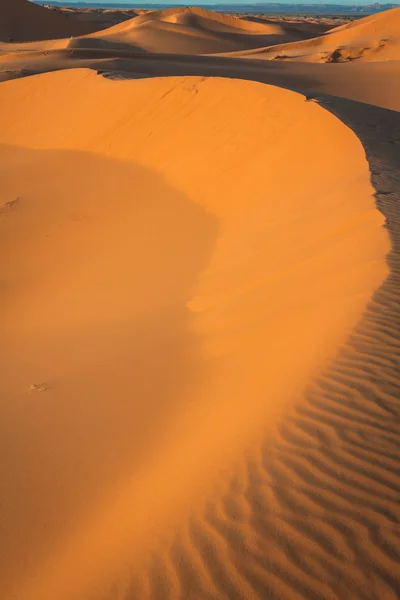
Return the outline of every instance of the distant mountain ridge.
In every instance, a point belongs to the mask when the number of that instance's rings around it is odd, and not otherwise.
[[[226,12],[281,14],[287,13],[294,14],[372,14],[400,6],[398,3],[354,5],[334,4],[322,4],[268,3],[256,3],[252,4],[216,4],[212,5],[201,4],[196,6],[208,9],[228,13]],[[106,3],[92,2],[69,1],[64,2],[55,0],[36,0],[37,4],[48,6],[77,8],[130,9],[144,8],[151,10],[157,10],[181,6],[183,5],[178,3],[152,4],[141,4],[119,1],[121,2],[110,2]]]

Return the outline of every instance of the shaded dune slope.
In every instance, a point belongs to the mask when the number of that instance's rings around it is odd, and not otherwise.
[[[268,59],[280,58],[304,61],[331,62],[335,63],[356,60],[375,61],[400,60],[400,8],[394,8],[341,26],[331,30],[327,33],[310,40],[285,44],[280,44],[273,48],[260,49],[252,53]]]
[[[71,16],[59,13],[33,3],[27,0],[0,0],[0,41],[5,42],[19,42],[60,38],[83,35],[94,31],[97,28],[91,24],[85,24]]]
[[[255,470],[246,484],[248,497],[244,503],[240,480],[232,480],[232,463],[249,447],[249,459],[257,466],[259,454],[249,441],[265,432],[273,438],[274,424],[292,400],[344,341],[386,273],[384,257],[388,248],[382,217],[375,209],[367,162],[358,139],[337,119],[300,95],[254,83],[203,78],[170,78],[114,83],[82,69],[45,75],[1,84],[4,120],[12,108],[15,119],[2,125],[2,209],[0,217],[2,251],[7,258],[3,268],[3,339],[1,357],[7,375],[2,384],[1,461],[10,503],[6,506],[2,597],[23,600],[105,598],[114,575],[137,568],[139,578],[111,596],[153,598],[200,598],[262,598],[281,579],[280,597],[302,597],[294,573],[275,565],[293,556],[286,547],[271,554],[268,529],[247,506],[270,509],[273,528],[281,526],[261,494],[268,491]],[[211,527],[200,514],[204,498],[217,497],[223,488],[231,488],[221,505],[225,515]],[[320,586],[320,571],[307,597],[333,597]],[[138,565],[154,551],[151,582]],[[178,537],[171,549],[157,537],[162,532],[169,538],[175,530]],[[41,493],[32,498],[26,472],[33,476]],[[189,538],[185,537],[184,517],[189,506],[192,512]],[[16,475],[15,457],[30,467]],[[237,118],[244,101],[253,108]],[[261,463],[272,469],[268,451]],[[102,119],[94,108],[100,96]],[[350,381],[357,382],[357,368],[353,367]],[[264,556],[264,582],[260,562],[261,549]],[[291,433],[303,437],[300,424]],[[328,508],[334,495],[324,499]]]
[[[358,61],[337,65],[332,69],[324,64],[277,61],[265,61],[215,56],[192,56],[137,53],[128,49],[119,50],[99,49],[66,49],[64,40],[56,41],[24,45],[22,52],[10,48],[10,44],[0,44],[0,80],[4,81],[40,73],[75,68],[91,68],[107,77],[117,79],[134,79],[146,77],[181,76],[214,76],[256,81],[306,93],[310,98],[322,93],[354,100],[394,110],[400,110],[400,61],[362,62]],[[369,85],[373,77],[374,85]]]

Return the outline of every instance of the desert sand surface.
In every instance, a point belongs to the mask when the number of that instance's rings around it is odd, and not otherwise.
[[[396,600],[400,592],[400,353],[399,276],[400,126],[399,55],[336,64],[221,56],[217,48],[248,46],[277,34],[276,23],[261,24],[194,8],[144,13],[90,34],[61,39],[50,28],[46,40],[1,44],[0,123],[0,276],[1,280],[0,377],[0,597],[5,600],[252,600],[257,599]],[[361,33],[395,42],[397,9],[332,31],[350,49]],[[309,44],[325,46],[325,30]]]

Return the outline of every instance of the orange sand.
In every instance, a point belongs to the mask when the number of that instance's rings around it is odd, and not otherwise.
[[[398,363],[400,352],[398,221],[400,108],[395,79],[398,60],[336,65],[254,61],[242,57],[192,56],[226,46],[251,47],[278,25],[253,23],[196,9],[141,14],[108,30],[77,38],[0,45],[1,84],[0,145],[1,364],[0,405],[1,540],[0,597],[5,600],[257,599],[395,599],[398,588],[399,450]],[[350,48],[352,35],[391,36],[385,15],[334,30]],[[266,85],[267,81],[308,94]],[[126,81],[144,74],[164,76]],[[392,89],[376,84],[393,80]]]

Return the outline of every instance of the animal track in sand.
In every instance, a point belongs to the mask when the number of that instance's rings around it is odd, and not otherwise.
[[[49,389],[48,385],[46,383],[42,382],[42,383],[31,384],[29,387],[28,391],[29,393],[36,392],[40,393],[48,391]]]
[[[15,208],[20,201],[20,199],[18,196],[16,199],[8,201],[1,206],[0,209],[0,213],[4,213],[9,211]]]

